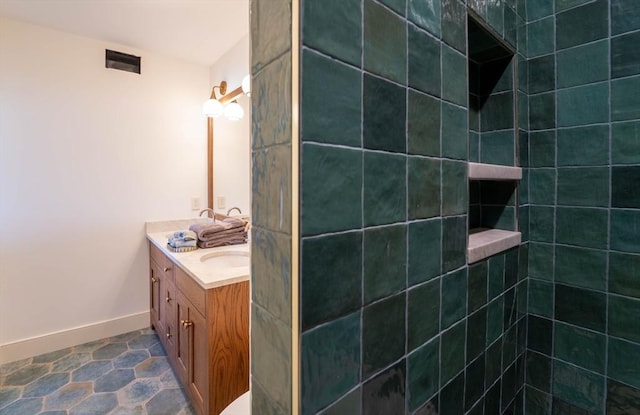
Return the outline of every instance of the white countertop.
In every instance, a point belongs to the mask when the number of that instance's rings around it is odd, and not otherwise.
[[[250,266],[226,268],[213,266],[209,263],[200,260],[203,256],[218,252],[235,251],[250,252],[250,243],[205,249],[198,249],[194,251],[183,253],[173,253],[167,249],[168,237],[176,231],[187,230],[190,224],[209,220],[208,219],[192,219],[157,222],[146,222],[146,238],[157,247],[205,289],[214,288],[243,281],[250,280]]]

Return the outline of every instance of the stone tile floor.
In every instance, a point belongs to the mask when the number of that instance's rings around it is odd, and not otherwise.
[[[177,379],[169,364],[164,350],[153,329],[145,329],[60,350],[0,366],[0,415],[107,415],[191,415],[195,413],[189,404]]]

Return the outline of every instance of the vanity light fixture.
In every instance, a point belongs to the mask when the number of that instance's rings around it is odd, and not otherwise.
[[[246,75],[243,79],[241,86],[231,91],[227,95],[227,85],[226,81],[222,81],[219,85],[213,86],[210,98],[204,103],[202,109],[205,116],[212,118],[216,118],[223,115],[228,119],[234,121],[242,119],[244,115],[244,111],[241,106],[237,103],[237,97],[243,94],[250,96],[250,75]],[[221,96],[219,99],[216,94],[216,87]]]

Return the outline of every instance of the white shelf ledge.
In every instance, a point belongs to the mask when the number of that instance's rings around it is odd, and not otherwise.
[[[473,263],[481,260],[519,245],[521,242],[521,233],[497,229],[478,228],[470,230],[467,251],[467,259],[468,263]]]
[[[492,164],[474,163],[470,162],[468,165],[468,178],[474,180],[521,180],[522,176],[522,170],[520,167],[496,165]]]

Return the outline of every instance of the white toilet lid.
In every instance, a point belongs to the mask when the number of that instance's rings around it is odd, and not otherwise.
[[[250,415],[251,397],[250,390],[239,397],[235,400],[228,406],[224,409],[220,415]]]

